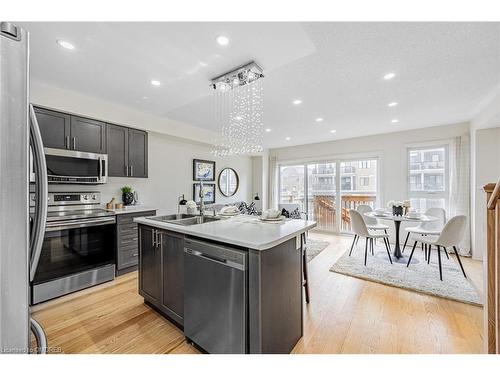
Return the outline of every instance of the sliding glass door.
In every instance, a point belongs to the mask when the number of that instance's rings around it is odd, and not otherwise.
[[[297,208],[306,215],[308,219],[316,221],[318,229],[334,232],[347,232],[351,230],[350,222],[349,209],[355,209],[361,204],[366,204],[374,208],[378,198],[377,194],[378,188],[378,164],[376,158],[370,159],[355,159],[354,160],[342,159],[331,161],[323,161],[303,163],[298,163],[291,165],[281,165],[279,169],[279,206],[288,210]]]
[[[376,159],[364,159],[362,160],[348,160],[340,162],[340,189],[342,217],[341,232],[347,232],[351,230],[351,223],[349,212],[350,208],[355,210],[359,205],[368,205],[373,209],[377,200],[377,172],[378,168]]]
[[[285,208],[288,210],[293,210],[295,206],[298,206],[300,212],[306,212],[306,206],[304,198],[305,196],[305,167],[303,163],[298,165],[280,166],[280,171],[279,202],[280,206]]]
[[[325,162],[319,163],[307,164],[307,208],[308,218],[318,222],[318,229],[332,231],[336,231],[336,217],[335,213],[336,197],[336,163]]]

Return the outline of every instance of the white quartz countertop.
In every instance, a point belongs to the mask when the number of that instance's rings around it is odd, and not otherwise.
[[[116,215],[125,214],[136,213],[138,212],[153,211],[158,209],[154,207],[142,206],[135,206],[131,205],[133,206],[126,206],[125,205],[123,209],[106,209],[107,211],[115,213]]]
[[[265,250],[271,248],[313,228],[316,226],[316,222],[296,219],[277,223],[269,223],[260,221],[257,216],[242,215],[230,218],[223,218],[219,220],[196,225],[186,226],[158,221],[145,218],[135,218],[134,222],[189,235],[244,247],[257,250]]]

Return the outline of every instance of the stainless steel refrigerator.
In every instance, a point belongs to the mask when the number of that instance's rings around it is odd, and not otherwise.
[[[29,103],[29,33],[21,28],[9,22],[0,22],[0,353],[30,353],[30,329],[37,339],[37,352],[46,352],[46,340],[42,327],[30,317],[29,297],[29,284],[33,279],[38,262],[44,236],[47,210],[47,174],[42,141],[33,108]],[[30,147],[35,175],[34,189],[36,200],[34,213],[30,220],[29,209],[30,169]]]

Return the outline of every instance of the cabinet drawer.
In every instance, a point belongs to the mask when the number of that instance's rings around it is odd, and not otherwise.
[[[123,224],[119,225],[119,229],[121,234],[125,235],[126,234],[132,233],[137,234],[138,229],[137,229],[138,227],[136,223],[131,223],[133,224],[128,223],[130,224]]]
[[[133,245],[137,246],[138,242],[138,237],[137,233],[135,233],[128,236],[124,236],[120,237],[119,242],[120,251],[123,248],[121,247]]]
[[[134,247],[136,248],[124,249],[123,249],[119,257],[118,268],[120,269],[132,266],[137,264],[138,262],[138,257],[139,253],[138,246]]]

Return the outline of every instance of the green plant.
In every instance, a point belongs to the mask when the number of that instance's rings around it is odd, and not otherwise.
[[[131,193],[133,189],[131,189],[133,188],[129,186],[125,186],[121,188],[121,190],[123,194],[127,193]]]

